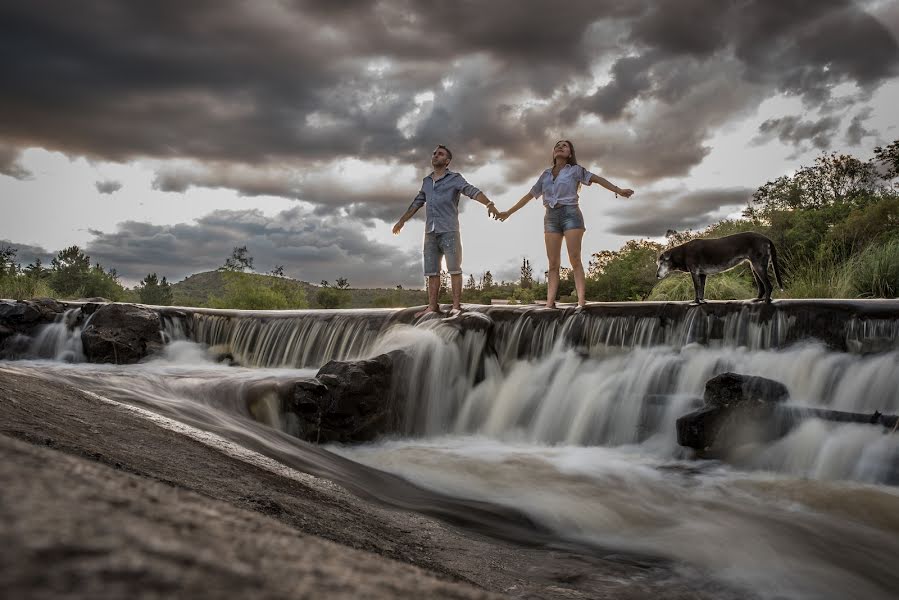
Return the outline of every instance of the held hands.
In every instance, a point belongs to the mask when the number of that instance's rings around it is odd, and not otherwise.
[[[617,193],[625,198],[629,198],[634,194],[634,190],[630,189],[622,189],[620,187]]]
[[[500,214],[496,207],[493,203],[490,203],[487,208],[488,208],[488,215],[493,218],[497,219],[499,214]]]
[[[511,216],[511,215],[510,211],[501,211],[503,212],[498,212],[495,218],[499,220],[501,222],[503,222]]]
[[[395,235],[399,235],[405,223],[401,220],[394,225],[392,229],[392,233]]]

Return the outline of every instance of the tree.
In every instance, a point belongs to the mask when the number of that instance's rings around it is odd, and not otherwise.
[[[17,249],[5,244],[0,247],[0,277],[5,276],[16,276],[18,264],[16,263]]]
[[[438,297],[442,297],[448,293],[450,286],[450,277],[447,271],[441,271],[439,277],[439,281],[440,283],[438,293]]]
[[[270,272],[269,274],[275,277],[283,277],[285,276],[284,271],[284,266],[282,265],[276,265]]]
[[[772,212],[778,211],[804,209],[819,209],[829,205],[862,202],[876,196],[884,190],[873,161],[864,162],[850,155],[834,153],[819,155],[811,167],[801,167],[795,174],[780,177],[761,186],[753,195],[743,215],[753,219],[767,219]],[[881,155],[887,156],[889,152],[881,150]]]
[[[155,272],[147,275],[138,285],[136,290],[141,303],[153,305],[167,306],[172,304],[173,296],[171,286],[164,276],[160,282]]]
[[[349,283],[347,278],[341,277],[337,277],[335,286],[337,289],[344,290],[349,288]]]
[[[490,291],[494,286],[494,282],[492,274],[489,270],[484,273],[481,279],[480,288],[485,291]]]
[[[884,175],[885,179],[890,180],[899,177],[899,140],[895,140],[886,147],[878,147],[874,149],[875,156],[875,160],[885,167],[886,171]]]
[[[91,275],[90,257],[86,255],[76,244],[58,252],[57,256],[51,261],[51,270],[50,285],[57,294],[63,297],[69,297],[86,296],[83,292]]]
[[[248,253],[248,247],[246,245],[238,247],[234,247],[231,255],[218,270],[229,272],[239,272],[252,271],[254,259]]]
[[[608,301],[644,300],[656,285],[656,261],[658,254],[662,249],[661,245],[648,240],[630,240],[617,251],[604,251],[593,255],[598,257],[595,268],[591,260],[591,275],[587,282],[587,294],[590,298]]]
[[[26,275],[34,279],[45,279],[50,275],[50,271],[44,266],[39,256],[34,262],[29,264],[23,271]]]
[[[534,281],[533,276],[533,270],[528,259],[524,257],[521,268],[521,273],[519,285],[522,289],[530,289],[533,285]]]
[[[328,280],[321,280],[320,285],[321,287],[325,287],[326,288],[330,286]]]
[[[473,274],[470,274],[468,279],[465,284],[464,289],[468,291],[474,291],[478,288]]]

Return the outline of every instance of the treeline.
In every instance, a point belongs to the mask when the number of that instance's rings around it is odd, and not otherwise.
[[[14,299],[41,297],[53,297],[63,299],[94,298],[162,305],[171,304],[172,298],[171,286],[164,276],[160,281],[155,273],[150,273],[134,288],[128,289],[122,285],[115,269],[106,269],[99,262],[92,264],[89,256],[81,249],[74,245],[59,251],[47,267],[38,259],[24,267],[17,260],[17,249],[8,245],[0,246],[0,297]]]

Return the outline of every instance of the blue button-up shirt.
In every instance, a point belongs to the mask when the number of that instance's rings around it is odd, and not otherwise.
[[[426,232],[433,232],[440,233],[460,230],[458,218],[458,206],[460,195],[463,194],[473,199],[482,191],[470,184],[458,173],[447,170],[444,176],[434,182],[433,172],[423,179],[421,189],[409,207],[419,208],[426,204]]]
[[[581,184],[591,185],[590,180],[593,174],[581,166],[565,164],[554,180],[552,176],[552,169],[546,169],[540,176],[530,192],[536,199],[543,195],[543,205],[552,208],[558,205],[577,205],[579,197],[578,193]]]

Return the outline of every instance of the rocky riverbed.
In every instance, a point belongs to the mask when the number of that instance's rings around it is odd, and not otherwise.
[[[150,418],[126,406],[110,403],[72,387],[0,369],[0,541],[0,588],[8,598],[139,598],[216,596],[282,598],[292,597],[443,598],[727,598],[723,588],[650,557],[619,556],[543,544],[528,546],[502,541],[414,513],[400,511],[362,500],[329,481],[294,471],[256,454],[160,418]]]

